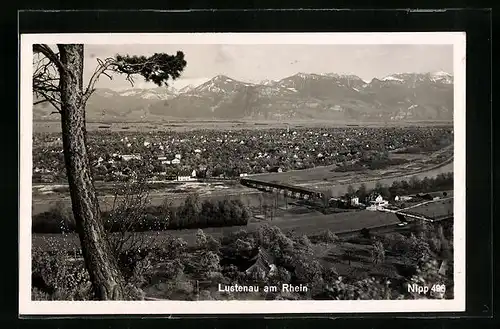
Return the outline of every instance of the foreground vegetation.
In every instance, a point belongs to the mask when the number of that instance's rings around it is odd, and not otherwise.
[[[193,300],[265,299],[403,299],[428,298],[453,298],[453,248],[451,227],[442,224],[430,226],[418,224],[410,232],[378,235],[365,232],[358,237],[352,237],[347,241],[340,239],[328,231],[315,237],[300,236],[290,232],[284,234],[279,228],[267,225],[261,226],[257,232],[238,231],[216,239],[200,230],[196,235],[196,246],[190,247],[180,238],[168,237],[153,247],[138,244],[131,246],[116,240],[112,241],[122,271],[129,285],[127,298],[137,300],[153,297],[164,299]],[[79,250],[49,252],[36,248],[33,252],[33,298],[39,300],[87,300],[92,299],[88,275],[81,260]],[[332,250],[342,246],[352,246],[353,242],[369,251],[368,261],[363,266],[365,270],[353,275],[340,276],[337,266],[355,267],[361,256],[351,249],[345,249],[340,261],[324,261],[329,257],[322,257],[320,250]],[[284,283],[307,286],[307,291],[290,293],[281,291],[266,294],[262,289],[256,293],[219,292],[217,288],[219,284],[231,285],[280,286]],[[446,284],[446,294],[442,296],[432,295],[424,296],[408,292],[408,284]],[[255,262],[260,250],[265,250],[273,260],[276,270],[247,271]],[[385,275],[375,274],[374,269],[393,269]],[[439,271],[444,259],[447,263],[446,273]],[[400,261],[393,261],[399,257]]]
[[[128,232],[160,231],[169,230],[213,227],[236,226],[246,226],[251,215],[250,211],[239,199],[207,200],[200,201],[195,194],[189,194],[185,200],[183,205],[175,207],[168,203],[160,206],[152,206],[147,203],[146,197],[136,200],[129,200],[121,201],[120,205],[108,212],[103,213],[104,226],[107,231],[113,233],[119,232],[125,228]],[[33,217],[32,233],[69,233],[76,232],[76,225],[71,212],[64,204],[58,203],[48,211],[37,215]],[[123,218],[127,219],[125,224]]]

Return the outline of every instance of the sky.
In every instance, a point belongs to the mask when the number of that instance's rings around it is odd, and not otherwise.
[[[97,66],[97,58],[103,59],[117,54],[142,55],[151,55],[157,52],[165,52],[174,55],[178,49],[184,52],[187,65],[179,79],[170,82],[170,86],[181,88],[189,84],[198,85],[217,75],[222,74],[240,81],[256,83],[266,79],[273,80],[281,79],[299,73],[323,73],[354,74],[366,81],[396,73],[419,73],[443,71],[453,74],[453,45],[404,45],[400,44],[384,45],[296,45],[283,44],[249,45],[194,44],[178,45],[167,44],[163,45],[86,45],[85,47],[85,78],[88,79]],[[133,87],[123,77],[114,75],[113,81],[102,75],[95,87],[119,90]],[[144,88],[157,87],[136,78],[134,88]]]

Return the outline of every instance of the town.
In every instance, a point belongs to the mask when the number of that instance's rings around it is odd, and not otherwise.
[[[153,131],[144,133],[97,131],[89,133],[89,149],[92,155],[92,164],[96,181],[124,181],[139,173],[146,173],[149,180],[172,180],[187,181],[195,179],[212,178],[230,179],[253,174],[278,172],[307,169],[319,166],[336,165],[339,172],[352,171],[367,169],[381,169],[410,162],[403,158],[389,158],[389,153],[425,153],[441,149],[453,142],[453,131],[451,127],[425,127],[421,128],[407,127],[371,128],[324,128],[310,129],[301,127],[290,129],[248,130],[222,131],[204,130],[185,132],[175,132]],[[64,162],[62,152],[62,141],[59,134],[34,134],[33,147],[33,183],[62,183],[65,179]],[[436,158],[436,164],[443,158]]]

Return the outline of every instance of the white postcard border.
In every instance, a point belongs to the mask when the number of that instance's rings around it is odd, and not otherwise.
[[[154,314],[260,314],[325,313],[433,312],[458,312],[465,311],[465,143],[465,32],[420,32],[418,33],[197,33],[149,34],[135,33],[103,34],[23,34],[20,38],[20,149],[19,276],[19,314],[26,315]],[[300,44],[418,44],[453,45],[454,77],[454,268],[454,300],[439,300],[321,301],[111,301],[84,302],[80,301],[31,301],[31,264],[32,144],[32,47],[34,43],[135,44]]]

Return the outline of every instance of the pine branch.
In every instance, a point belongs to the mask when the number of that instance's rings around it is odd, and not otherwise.
[[[98,61],[99,65],[96,69],[91,78],[88,84],[82,97],[82,104],[85,104],[89,98],[95,90],[94,86],[98,80],[101,74],[104,74],[111,78],[108,74],[104,72],[112,65],[116,65],[116,61],[112,58],[108,58],[104,63],[103,61],[99,59]]]

